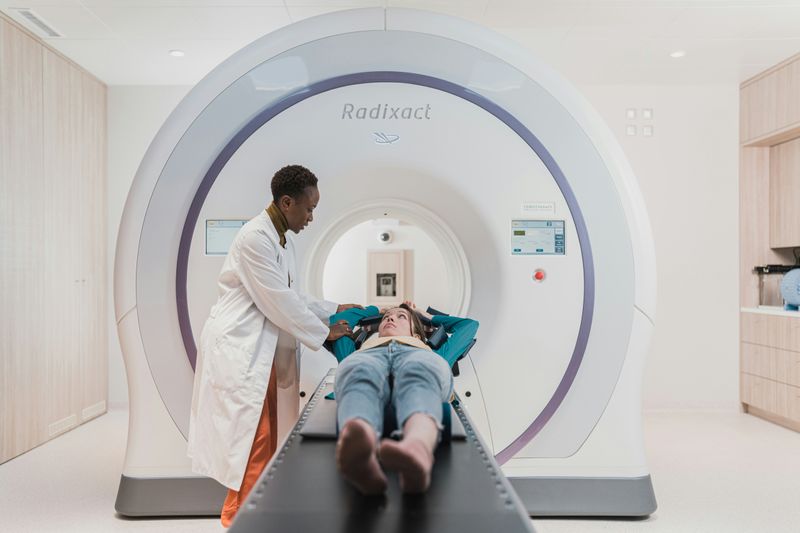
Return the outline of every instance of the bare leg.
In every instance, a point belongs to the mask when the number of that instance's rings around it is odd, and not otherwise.
[[[387,479],[381,468],[376,456],[377,438],[374,430],[365,420],[356,418],[348,421],[341,430],[337,444],[336,453],[337,465],[344,478],[356,487],[362,494],[371,495],[384,493],[387,488]]]
[[[415,413],[408,418],[404,425],[403,432],[403,439],[399,442],[389,439],[383,439],[379,452],[382,463],[387,470],[397,471],[400,478],[400,486],[404,493],[424,493],[430,485],[431,473],[434,458],[433,453],[437,444],[439,431],[435,422],[430,416],[422,413]]]

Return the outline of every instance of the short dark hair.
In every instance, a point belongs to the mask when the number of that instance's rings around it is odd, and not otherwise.
[[[277,203],[282,196],[287,195],[295,199],[299,198],[305,191],[306,187],[316,187],[318,181],[316,176],[308,169],[300,165],[288,165],[277,171],[273,177],[271,183],[271,191],[273,196],[273,200]]]

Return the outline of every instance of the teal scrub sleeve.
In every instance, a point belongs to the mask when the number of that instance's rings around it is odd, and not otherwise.
[[[438,326],[442,325],[450,336],[446,342],[435,351],[446,360],[451,367],[457,362],[459,358],[465,351],[474,338],[479,326],[479,322],[472,319],[441,315],[434,315],[431,319],[434,326]]]
[[[353,308],[331,315],[329,319],[329,324],[332,325],[342,320],[346,320],[351,329],[355,327],[359,321],[365,318],[375,316],[380,314],[379,309],[375,306],[369,306],[363,309]],[[333,352],[339,363],[346,357],[355,351],[355,342],[350,337],[344,336],[333,342]]]

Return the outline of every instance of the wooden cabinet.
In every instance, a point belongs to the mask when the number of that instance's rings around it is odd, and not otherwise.
[[[743,127],[742,136],[743,140],[749,140],[763,136],[778,129],[777,104],[777,89],[776,84],[777,80],[774,75],[767,75],[741,88],[741,106],[749,111],[743,117],[742,123]]]
[[[774,75],[777,95],[775,107],[776,119],[776,126],[779,130],[795,124],[800,123],[800,90],[800,58],[796,58],[777,70]]]
[[[0,16],[0,229],[2,233],[0,326],[0,464],[105,411],[107,394],[106,201],[106,86],[10,22]]]
[[[740,301],[742,306],[740,338],[740,399],[746,411],[800,431],[800,313],[792,314],[762,307],[782,305],[779,287],[780,277],[773,275],[760,277],[752,271],[754,266],[768,264],[795,264],[792,248],[800,246],[800,54],[741,84],[740,120],[741,136],[740,169]]]
[[[769,159],[770,163],[769,192],[770,201],[769,205],[770,235],[769,242],[771,248],[784,248],[800,246],[800,137],[770,147]],[[797,99],[800,100],[800,92]]]
[[[800,352],[800,313],[797,317],[745,312],[741,316],[741,341],[764,346],[768,346],[787,350]]]
[[[47,250],[45,246],[44,208],[35,196],[45,188],[42,161],[42,67],[41,46],[33,39],[17,31],[8,23],[0,18],[0,248],[0,351],[2,365],[0,369],[0,446],[0,462],[46,440],[44,404],[36,388],[41,378],[41,361],[37,360],[45,350],[44,336],[36,325],[41,323],[38,315],[45,303],[45,273],[42,268]]]
[[[740,387],[741,401],[749,411],[784,425],[800,431],[800,317],[788,316],[776,316],[751,312],[742,312],[741,318],[740,371]]]
[[[743,83],[740,94],[740,103],[742,111],[740,126],[741,143],[748,144],[800,127],[800,102],[797,97],[800,92],[800,55],[797,55]]]
[[[108,358],[107,295],[108,279],[107,256],[107,179],[106,175],[107,105],[107,89],[103,83],[84,73],[81,88],[82,137],[85,149],[81,150],[81,175],[85,177],[81,198],[84,206],[80,233],[83,264],[80,270],[83,296],[81,316],[85,318],[81,328],[84,345],[81,351],[81,368],[85,376],[82,381],[82,396],[80,418],[83,422],[106,412],[108,392]]]

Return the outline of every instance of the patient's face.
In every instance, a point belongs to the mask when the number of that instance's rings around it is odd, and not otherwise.
[[[396,336],[411,336],[411,320],[407,310],[400,308],[393,308],[386,311],[379,326],[379,337]]]

